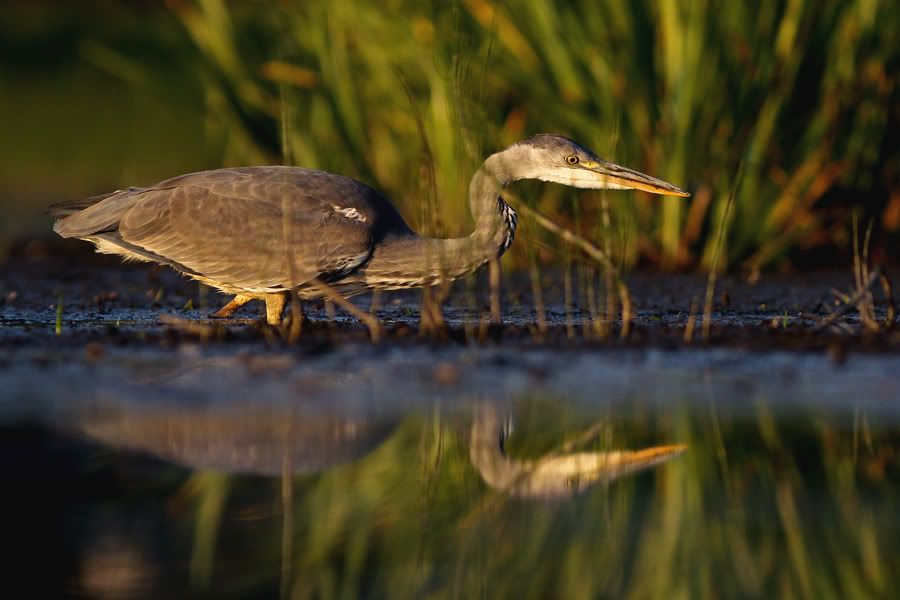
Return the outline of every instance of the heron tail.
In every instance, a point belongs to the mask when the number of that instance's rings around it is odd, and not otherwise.
[[[45,209],[45,213],[58,219],[66,217],[79,212],[104,200],[120,192],[112,192],[81,199],[61,202],[50,205]]]
[[[128,188],[128,189],[77,200],[64,202],[52,205],[46,209],[46,213],[56,218],[53,229],[62,237],[70,237],[81,238],[92,235],[116,230],[122,216],[130,206],[135,193],[143,192],[144,188]]]

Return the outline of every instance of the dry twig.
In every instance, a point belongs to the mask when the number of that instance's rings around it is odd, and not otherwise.
[[[316,278],[310,281],[310,285],[315,288],[326,298],[338,306],[350,313],[362,322],[369,328],[372,342],[378,344],[381,334],[381,329],[379,321],[371,313],[361,310],[326,283]]]
[[[871,272],[865,285],[858,287],[852,296],[826,317],[820,320],[813,329],[814,333],[820,331],[836,323],[838,319],[845,315],[860,304],[870,291],[881,275],[880,269],[877,268]]]

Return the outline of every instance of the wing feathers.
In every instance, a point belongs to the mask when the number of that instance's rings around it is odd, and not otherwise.
[[[251,174],[234,170],[208,172],[174,179],[142,192],[136,199],[112,197],[97,205],[61,221],[71,238],[89,234],[91,229],[117,224],[119,234],[124,242],[226,286],[250,290],[288,289],[317,277],[326,279],[338,273],[346,273],[365,262],[372,252],[374,218],[361,220],[335,210],[334,205],[351,206],[362,215],[375,210],[367,201],[366,195],[376,193],[350,179],[334,176],[337,185],[320,176],[282,180],[283,172]],[[88,210],[94,210],[96,214],[68,223]],[[330,202],[318,198],[335,196]]]
[[[136,196],[140,195],[144,191],[136,188],[117,192],[103,196],[86,199],[87,207],[77,212],[71,212],[78,203],[63,203],[50,207],[51,214],[55,216],[64,216],[54,224],[54,230],[63,237],[85,237],[115,229],[121,218],[133,203]],[[90,203],[94,198],[100,198],[98,202]]]

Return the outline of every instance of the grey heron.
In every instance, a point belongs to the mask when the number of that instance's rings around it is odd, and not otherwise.
[[[170,398],[156,402],[137,401],[118,397],[110,398],[112,411],[86,410],[69,424],[88,436],[111,446],[146,452],[156,457],[196,469],[273,476],[289,473],[315,473],[362,458],[390,437],[403,422],[404,415],[387,409],[377,417],[356,413],[337,402],[324,411],[313,394],[284,414],[279,410],[261,410],[252,400],[235,404],[224,403],[216,410]],[[468,441],[470,462],[487,486],[510,496],[526,499],[561,499],[585,492],[597,485],[612,482],[630,474],[645,471],[685,453],[686,445],[675,444],[629,449],[612,449],[600,451],[551,452],[533,459],[520,459],[509,456],[504,449],[505,429],[496,402],[485,400],[474,404]],[[453,422],[456,415],[448,414],[447,422]]]
[[[474,232],[463,238],[439,239],[420,237],[408,226],[395,207],[376,190],[352,178],[307,168],[274,166],[217,169],[179,176],[148,187],[134,187],[82,200],[53,205],[48,212],[57,219],[53,228],[61,237],[93,241],[99,252],[121,255],[128,259],[160,263],[236,297],[212,316],[227,317],[249,300],[265,299],[268,323],[279,324],[290,291],[296,289],[301,299],[321,297],[323,282],[345,298],[370,290],[392,290],[428,286],[465,277],[504,253],[514,239],[517,214],[502,198],[504,188],[516,180],[535,179],[581,188],[604,189],[636,189],[662,195],[689,196],[687,192],[666,182],[600,158],[588,148],[560,135],[540,134],[514,144],[488,157],[473,177],[469,189],[469,205],[475,224]]]

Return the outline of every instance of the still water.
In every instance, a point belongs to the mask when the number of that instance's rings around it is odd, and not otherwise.
[[[104,598],[153,597],[597,597],[725,597],[773,594],[802,597],[889,597],[900,588],[900,358],[853,355],[841,366],[818,354],[745,352],[735,350],[526,352],[497,348],[376,347],[350,344],[319,355],[185,345],[177,350],[115,351],[73,360],[44,349],[0,356],[0,417],[6,530],[19,544],[22,566],[16,573],[37,592]]]

